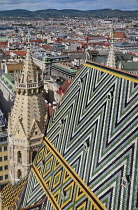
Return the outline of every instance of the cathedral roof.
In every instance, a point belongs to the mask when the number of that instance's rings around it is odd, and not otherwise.
[[[20,180],[20,181],[13,185],[9,182],[3,189],[1,192],[2,198],[2,206],[4,207],[8,207],[10,209],[15,206],[20,197],[21,193],[22,193],[24,188],[25,188],[27,181],[28,177],[24,177],[24,178]]]
[[[49,210],[53,209],[96,209],[100,210],[111,209],[133,209],[137,206],[136,195],[137,197],[136,180],[137,131],[136,113],[137,101],[136,95],[138,90],[137,88],[138,78],[137,76],[118,69],[112,68],[89,61],[86,62],[68,89],[51,118],[47,130],[46,136],[43,141],[33,162],[28,181],[21,208],[26,208],[32,205],[35,205],[41,201],[45,194],[48,198],[44,207]]]

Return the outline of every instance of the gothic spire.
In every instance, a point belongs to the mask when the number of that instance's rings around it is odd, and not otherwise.
[[[113,25],[111,25],[110,35],[111,43],[110,49],[107,61],[107,66],[114,68],[116,68],[115,54],[114,51],[114,34]]]

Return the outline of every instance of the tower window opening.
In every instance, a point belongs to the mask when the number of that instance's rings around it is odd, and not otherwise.
[[[22,163],[22,156],[21,151],[18,151],[17,156],[17,161],[18,163]]]
[[[35,135],[39,134],[38,133],[38,131],[35,131]]]
[[[17,171],[17,178],[20,179],[22,178],[22,173],[20,169]]]

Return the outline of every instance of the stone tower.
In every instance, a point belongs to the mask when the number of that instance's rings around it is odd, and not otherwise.
[[[40,144],[41,144],[44,134],[46,118],[46,111],[42,94],[43,90],[43,83],[40,72],[38,71],[33,62],[32,58],[29,44],[28,44],[26,57],[23,68],[20,73],[15,79],[16,96],[13,108],[9,116],[9,123],[8,127],[9,139],[9,152],[10,166],[9,173],[11,182],[14,183],[23,177],[27,175],[30,168],[30,164],[31,164]]]

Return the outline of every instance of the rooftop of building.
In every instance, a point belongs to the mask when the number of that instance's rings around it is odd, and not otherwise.
[[[16,63],[7,63],[7,69],[10,70],[19,70],[23,67],[23,63],[21,62],[19,63],[14,64]]]
[[[14,206],[18,200],[22,191],[25,187],[27,182],[28,177],[25,177],[19,181],[14,185],[13,185],[9,182],[3,189],[1,192],[4,198],[2,201],[2,203],[3,207],[7,207],[11,208],[14,207]]]
[[[115,54],[116,66],[119,70],[121,68],[122,70],[127,71],[138,71],[138,62],[133,61],[133,58],[136,57],[137,57],[137,56],[130,54],[117,54],[119,53]],[[95,62],[101,64],[106,65],[108,56],[108,54],[104,54],[104,55],[97,56],[95,59]]]
[[[116,76],[120,78],[124,78],[125,79],[133,82],[138,83],[138,75],[133,74],[128,72],[123,69],[124,70],[120,70],[116,68],[112,68],[102,64],[97,63],[90,61],[85,61],[87,62],[83,65],[86,66],[93,68],[100,69],[100,71],[102,71],[112,75]]]
[[[19,56],[25,56],[26,55],[26,51],[23,51],[19,50],[17,51],[13,51],[13,53],[17,54]]]
[[[137,71],[138,73],[138,62],[121,62],[122,66],[121,69],[123,69],[127,71]]]
[[[114,32],[114,38],[126,38],[125,32]]]
[[[117,42],[113,45],[115,45],[115,47],[138,47],[138,43],[124,42],[119,41],[121,42]]]
[[[69,87],[71,83],[72,82],[70,82],[66,80],[66,82],[65,80],[61,86],[60,86],[56,92],[60,95],[65,94],[65,93]]]
[[[10,88],[13,92],[14,90],[14,80],[13,76],[7,73],[3,74],[2,75],[0,78],[5,84],[6,86],[7,84],[8,88]]]
[[[64,65],[60,63],[56,63],[52,65],[55,66],[62,68],[67,71],[72,72],[72,73],[77,72],[77,70],[70,67],[66,65]]]
[[[74,77],[78,71],[77,69],[74,69],[68,66],[64,65],[60,63],[56,63],[51,65],[53,66],[52,67],[53,69],[62,73],[69,76]]]

